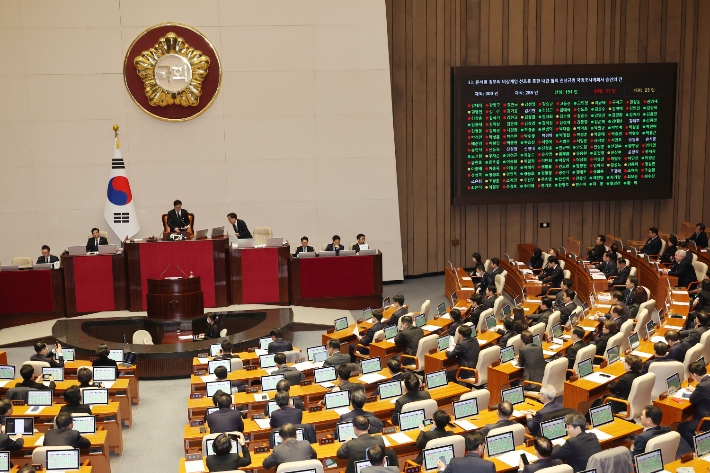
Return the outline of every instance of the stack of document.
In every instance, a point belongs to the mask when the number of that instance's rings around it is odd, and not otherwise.
[[[429,326],[428,324],[421,327],[424,331],[434,332],[442,328],[442,327],[430,325]]]
[[[337,408],[333,409],[333,411],[342,416],[351,412],[351,409],[347,407],[339,407],[341,408]]]
[[[594,372],[583,378],[584,380],[592,382],[599,384],[604,384],[614,380],[617,376],[606,374],[608,373]]]
[[[206,469],[203,460],[196,460],[194,461],[186,461],[185,464],[185,469],[186,473],[191,473],[204,472]]]
[[[366,384],[372,384],[382,380],[387,379],[386,376],[382,375],[378,373],[369,373],[358,378],[360,381]]]
[[[209,375],[201,376],[200,375],[201,380],[206,383],[207,382],[216,381],[217,379],[216,375],[212,374]]]
[[[673,396],[674,400],[675,399],[687,401],[691,393],[686,389],[684,388],[680,388]]]
[[[260,349],[255,349],[255,354],[258,356],[266,355],[268,354],[268,350]]]
[[[634,355],[639,356],[643,358],[650,358],[654,356],[653,354],[644,352],[637,350],[635,350],[631,353]]]
[[[472,423],[467,420],[456,420],[452,422],[457,425],[466,431],[472,431],[478,429],[476,425]]]
[[[409,436],[404,433],[400,432],[397,433],[389,435],[390,440],[398,444],[409,443],[413,441]]]
[[[612,438],[613,436],[597,429],[592,429],[588,432],[594,433],[597,437],[599,441],[603,441]]]
[[[270,419],[256,419],[255,421],[261,430],[262,429],[270,429]],[[196,470],[199,471],[204,471],[202,470]]]
[[[198,363],[203,364],[208,364],[209,360],[210,362],[209,358],[198,358]]]
[[[528,452],[521,450],[514,450],[495,457],[499,460],[513,467],[518,467],[521,454],[525,453],[528,459],[531,463],[537,460],[538,457]]]
[[[313,362],[307,361],[303,361],[305,362],[296,363],[292,366],[298,370],[300,371],[304,371],[306,370],[315,368],[316,366]]]

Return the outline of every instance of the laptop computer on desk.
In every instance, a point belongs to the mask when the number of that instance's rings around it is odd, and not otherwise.
[[[320,252],[319,253],[319,257],[334,257],[336,256],[336,252],[334,251],[322,251]]]
[[[198,230],[195,234],[196,239],[201,239],[206,238],[208,233],[208,229],[204,229],[202,230]]]
[[[362,249],[359,251],[359,255],[363,256],[366,255],[373,255],[377,254],[378,249]]]
[[[69,246],[67,250],[69,255],[72,256],[76,256],[85,255],[86,253],[86,247],[84,246]]]
[[[99,245],[98,250],[98,254],[102,255],[105,254],[116,254],[116,245],[114,244],[110,244],[108,245]]]
[[[211,238],[214,238],[223,236],[225,232],[225,228],[226,227],[223,226],[219,227],[214,227],[211,232]]]
[[[0,271],[18,271],[19,269],[19,265],[0,265]]]
[[[275,237],[273,238],[267,238],[266,241],[266,247],[279,247],[283,246],[283,237]]]
[[[248,248],[255,248],[255,241],[252,237],[251,239],[238,239],[238,243],[237,244],[239,249]]]

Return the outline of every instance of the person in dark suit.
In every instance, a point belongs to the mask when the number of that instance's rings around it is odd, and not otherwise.
[[[363,409],[367,400],[367,396],[364,389],[351,391],[350,398],[352,409],[350,412],[341,415],[338,422],[344,422],[358,416],[365,416],[369,421],[370,426],[369,429],[369,433],[380,433],[384,427],[384,423],[372,412]]]
[[[43,245],[41,249],[42,256],[38,257],[36,264],[54,263],[59,261],[59,258],[55,256],[50,254],[50,247],[47,245]]]
[[[399,415],[401,412],[404,405],[408,403],[428,399],[432,399],[428,391],[419,391],[420,383],[419,378],[413,373],[409,373],[405,378],[405,387],[407,392],[396,401],[394,411],[391,418],[391,422],[395,425],[399,425]]]
[[[349,346],[350,362],[354,363],[358,360],[355,355],[355,351],[357,348],[359,355],[369,355],[369,346],[374,340],[374,336],[378,331],[383,330],[385,326],[382,322],[383,312],[381,309],[376,309],[371,312],[375,321],[374,325],[369,328],[364,336],[362,335],[357,335],[358,340],[358,344],[352,343]],[[357,344],[364,346],[358,348]]]
[[[435,439],[454,435],[453,430],[446,430],[447,426],[451,425],[451,418],[444,410],[439,409],[433,413],[432,419],[434,424],[434,428],[430,430],[422,425],[419,426],[420,432],[416,440],[416,445],[420,450],[420,451],[414,462],[421,465],[423,461],[423,451],[429,441]]]
[[[614,381],[608,384],[608,388],[613,398],[627,400],[630,393],[633,381],[641,375],[641,370],[643,366],[643,359],[636,355],[627,355],[624,359],[624,367],[626,372]],[[626,405],[620,402],[614,400],[610,401],[613,413],[616,414],[626,410]],[[598,399],[591,405],[594,407],[607,403],[606,398],[603,399]]]
[[[531,321],[531,325],[542,323],[546,326],[550,317],[554,311],[552,310],[553,303],[551,298],[545,296],[542,297],[538,312],[528,315],[527,318]]]
[[[695,227],[695,233],[689,237],[686,241],[694,241],[697,247],[702,248],[708,248],[708,237],[705,231],[706,227],[704,223],[698,223]]]
[[[609,284],[608,290],[611,291],[614,286],[625,285],[628,278],[630,274],[631,268],[627,265],[627,261],[623,258],[619,258],[617,262],[618,274],[617,272],[616,276]]]
[[[370,446],[379,445],[383,448],[385,447],[384,441],[381,435],[374,436],[368,433],[370,425],[368,418],[364,416],[357,416],[352,419],[355,437],[343,443],[337,451],[336,456],[342,459],[347,459],[352,455],[366,451]]]
[[[249,450],[246,445],[244,437],[242,433],[236,435],[239,446],[243,456],[236,452],[232,453],[232,440],[229,435],[222,433],[215,438],[212,447],[215,455],[207,455],[205,460],[207,468],[210,472],[232,471],[251,464],[251,459]]]
[[[206,322],[208,326],[207,331],[198,335],[198,339],[203,340],[220,338],[221,329],[220,322],[220,318],[218,314],[210,313],[206,313]]]
[[[13,412],[13,408],[12,401],[6,398],[0,402],[0,425],[5,425],[5,419],[12,416]]]
[[[270,424],[271,428],[278,428],[290,423],[293,424],[300,424],[303,416],[303,411],[292,406],[289,394],[284,392],[276,392],[274,399],[278,407],[278,409],[270,413]]]
[[[54,390],[56,386],[53,375],[50,375],[50,382],[48,386],[46,386],[42,383],[39,383],[33,380],[34,370],[33,366],[28,364],[21,367],[20,371],[20,375],[23,379],[23,381],[19,383],[16,383],[16,387],[25,387],[32,388],[40,390]]]
[[[406,314],[407,310],[403,307],[404,305],[404,295],[398,294],[393,297],[393,306],[397,309],[390,317],[390,318],[383,322],[385,326],[397,325],[400,317]]]
[[[658,230],[655,226],[648,229],[648,234],[649,236],[646,242],[639,252],[640,253],[650,255],[659,255],[662,247],[662,243],[660,238],[658,236]]]
[[[52,367],[63,367],[64,363],[61,344],[59,342],[55,342],[52,351],[44,341],[40,341],[33,345],[36,353],[30,357],[30,361],[35,361],[46,362]]]
[[[482,302],[482,306],[484,307],[484,310],[493,309],[495,302],[497,298],[495,291],[496,291],[495,285],[489,285],[486,289],[485,297]]]
[[[287,379],[283,379],[277,382],[276,389],[277,392],[284,392],[288,395],[290,392],[291,383]],[[298,397],[291,397],[291,403],[293,407],[302,411],[305,411],[305,406],[302,398]],[[264,414],[269,417],[268,406],[268,402],[264,410]]]
[[[293,350],[292,342],[283,340],[282,336],[283,336],[280,328],[274,328],[270,331],[270,335],[273,341],[268,345],[268,353],[272,354],[289,351]]]
[[[234,234],[236,235],[238,239],[249,239],[253,237],[248,228],[246,224],[243,220],[237,218],[237,213],[228,213],[228,221],[232,226]],[[313,251],[312,247],[310,251]]]
[[[623,299],[624,303],[630,308],[633,303],[633,299],[635,290],[638,285],[638,278],[635,276],[629,276],[625,284],[626,288],[622,291]]]
[[[86,252],[98,252],[98,245],[108,245],[108,240],[104,237],[100,237],[100,232],[98,228],[92,228],[92,238],[89,238],[86,245]]]
[[[103,343],[98,346],[96,353],[98,357],[92,361],[92,367],[109,367],[113,366],[116,370],[116,376],[118,379],[119,372],[118,367],[116,361],[109,358],[110,351],[109,346]]]
[[[564,306],[560,308],[560,322],[562,325],[566,325],[569,319],[576,308],[576,304],[573,302],[576,297],[576,292],[572,289],[567,289],[564,294]]]
[[[88,405],[81,404],[81,391],[79,386],[73,385],[66,389],[63,396],[66,404],[61,407],[60,412],[66,412],[70,414],[74,414],[81,413],[91,415],[92,413],[90,406]]]
[[[471,275],[472,279],[477,279],[478,281],[475,285],[476,290],[476,294],[484,295],[490,280],[487,276],[484,265],[479,263],[475,268],[474,271]]]
[[[522,473],[534,473],[541,470],[555,466],[561,465],[564,463],[560,460],[550,458],[553,448],[552,442],[547,437],[535,437],[534,442],[535,453],[538,458],[536,461],[527,465],[523,465],[522,458],[519,461],[519,470],[522,470]]]
[[[307,236],[303,236],[301,239],[301,244],[298,248],[297,246],[296,252],[292,256],[297,257],[299,253],[306,252],[314,252],[314,248],[313,247],[308,245],[309,240]]]
[[[527,266],[531,269],[542,269],[544,262],[542,255],[542,250],[539,248],[535,248],[532,253],[531,258]]]
[[[678,249],[678,239],[674,236],[669,236],[666,247],[663,254],[661,257],[659,262],[662,264],[673,264],[675,260],[675,253]]]
[[[0,432],[0,451],[16,451],[21,449],[24,445],[24,441],[21,435],[11,437],[4,433]]]
[[[358,390],[364,390],[365,385],[361,383],[354,383],[350,381],[352,370],[349,364],[344,363],[337,366],[336,370],[338,378],[338,383],[337,388],[333,388],[334,391],[351,391],[351,393]]]
[[[515,420],[511,420],[510,418],[513,412],[513,405],[509,402],[503,401],[498,404],[497,411],[498,422],[491,424],[487,424],[479,431],[486,437],[490,431],[498,428],[510,426],[515,424],[518,422]]]
[[[566,459],[569,466],[572,467],[575,473],[586,470],[587,463],[591,456],[601,451],[601,447],[597,436],[591,432],[586,432],[586,421],[583,415],[577,412],[566,415],[564,419],[567,433],[570,438],[561,446],[554,446],[551,457],[553,459]]]
[[[710,312],[710,279],[704,279],[701,283],[701,290],[696,294],[696,298],[693,303],[693,311],[702,311],[708,313]]]
[[[524,330],[521,334],[522,345],[519,350],[519,354],[517,358],[519,366],[524,369],[523,381],[529,381],[541,383],[543,378],[545,367],[546,365],[543,352],[542,347],[533,343],[533,334],[528,330]],[[535,391],[540,388],[535,385],[525,385],[525,389]]]
[[[340,340],[336,339],[329,339],[326,346],[329,357],[323,362],[323,367],[336,367],[342,364],[346,364],[350,362],[350,356],[340,352]]]
[[[402,328],[397,334],[394,339],[395,345],[404,347],[404,355],[416,356],[419,342],[420,339],[424,337],[424,333],[422,329],[413,325],[413,321],[411,316],[408,315],[401,318]]]
[[[565,292],[569,289],[573,289],[573,282],[568,278],[564,278],[560,284],[560,290],[551,292],[549,293],[555,295],[555,300],[553,306],[553,310],[560,310],[565,305],[564,298]]]
[[[675,255],[675,262],[670,269],[663,269],[660,271],[667,275],[679,277],[677,285],[679,287],[685,288],[696,280],[696,274],[694,268],[691,264],[684,260],[686,256],[686,252],[683,250],[678,250]]]
[[[537,277],[542,281],[542,283],[550,288],[559,287],[564,277],[563,269],[559,266],[557,257],[551,256],[548,259],[548,265],[550,268],[549,272],[545,272]]]
[[[454,336],[458,327],[464,323],[462,316],[459,310],[460,309],[452,308],[449,314],[451,318],[452,322],[449,326],[448,332],[449,336]]]
[[[80,367],[77,372],[77,379],[79,382],[79,388],[100,387],[100,383],[93,383],[91,382],[93,378],[93,374],[92,370],[87,367]]]
[[[472,327],[467,325],[463,325],[458,328],[459,334],[459,340],[454,346],[445,352],[447,359],[456,358],[458,361],[456,369],[447,372],[447,380],[451,382],[456,380],[456,375],[459,367],[465,367],[475,369],[477,365],[480,352],[480,345],[477,338],[472,334],[474,333]],[[472,377],[473,373],[467,370],[462,370],[460,377],[466,379]]]
[[[361,233],[357,235],[356,240],[357,238],[357,243],[353,244],[352,250],[356,251],[356,253],[360,253],[360,246],[365,244],[365,235]]]
[[[695,413],[693,419],[680,424],[677,430],[685,441],[691,446],[693,445],[693,438],[699,425],[701,419],[710,416],[710,377],[708,377],[706,367],[704,363],[696,360],[689,365],[689,371],[693,379],[698,384],[695,386],[689,386],[685,388],[691,392],[688,401],[695,406]],[[710,425],[705,422],[703,431],[710,429]]]
[[[385,454],[385,449],[379,445],[374,445],[367,451],[367,457],[369,458],[371,466],[362,469],[360,473],[399,473],[400,471],[398,466],[384,466]]]
[[[170,232],[185,231],[189,229],[190,224],[188,212],[182,208],[182,202],[179,200],[174,200],[174,208],[167,213],[167,225]]]
[[[595,342],[596,348],[596,355],[603,357],[605,356],[609,339],[615,335],[620,330],[616,323],[612,320],[605,320],[602,324],[602,333]]]
[[[503,318],[503,322],[504,330],[498,330],[497,333],[502,337],[498,340],[498,344],[500,348],[505,348],[509,340],[518,334],[514,329],[514,320],[511,316],[507,316]]]
[[[452,458],[449,464],[445,465],[440,459],[437,464],[439,469],[445,473],[496,473],[496,465],[491,461],[482,459],[484,452],[485,436],[478,432],[471,432],[465,435],[465,444],[467,453],[464,457]]]
[[[703,312],[699,312],[696,316],[695,328],[681,331],[679,333],[680,337],[689,344],[689,348],[699,343],[703,334],[709,329],[708,325],[710,322],[710,316]]]
[[[305,375],[300,371],[296,368],[287,365],[287,360],[285,354],[281,352],[282,353],[278,353],[274,356],[274,360],[277,369],[271,374],[276,375],[282,374],[292,385],[297,385],[305,379]]]
[[[686,252],[686,256],[682,261],[692,265],[694,255],[690,250],[688,243],[684,241],[682,241],[678,243],[678,249]]]
[[[469,299],[466,300],[472,306],[471,312],[468,318],[475,328],[476,326],[477,328],[481,314],[486,310],[486,306],[482,304],[483,300],[482,296],[476,293]]]
[[[606,236],[600,234],[597,238],[594,248],[588,251],[587,261],[594,262],[600,262],[605,252],[607,251],[605,246]]]
[[[573,369],[576,358],[577,352],[587,344],[584,341],[585,332],[583,328],[577,326],[572,329],[571,333],[571,337],[572,345],[567,349],[566,356],[568,360],[568,369]]]
[[[589,317],[590,320],[597,320],[601,321],[610,320],[614,322],[617,327],[617,331],[619,331],[624,322],[628,320],[630,316],[630,310],[623,303],[618,301],[624,297],[616,290],[612,293],[611,307],[609,313],[602,315],[594,315]]]
[[[671,362],[677,361],[676,360],[667,356],[669,351],[669,346],[664,342],[661,341],[654,343],[654,349],[655,357],[648,360],[643,363],[643,366],[641,371],[641,375],[648,374],[650,366],[654,363]]]
[[[664,335],[666,342],[669,346],[669,350],[666,356],[670,359],[675,361],[684,362],[686,352],[691,346],[689,343],[680,341],[680,335],[678,331],[674,330],[668,330]]]
[[[610,252],[606,252],[603,257],[602,262],[595,267],[600,271],[602,271],[607,279],[616,276],[618,272],[616,262],[612,260],[612,256]]]
[[[645,452],[646,446],[648,441],[657,436],[670,432],[670,428],[666,426],[660,427],[663,415],[662,411],[659,407],[652,405],[647,405],[642,411],[640,419],[641,424],[644,428],[643,432],[635,437],[632,452],[632,458]]]
[[[263,467],[267,469],[276,468],[282,463],[307,460],[312,459],[317,459],[317,453],[306,439],[300,441],[296,439],[296,427],[292,424],[284,424],[278,432],[282,439],[282,443],[274,447],[270,455],[263,460]]]
[[[221,347],[217,354],[214,358],[214,360],[240,359],[239,355],[232,353],[233,349],[233,343],[226,339],[220,343]]]
[[[500,267],[500,262],[499,258],[491,258],[491,269],[488,275],[488,286],[493,287],[493,293],[495,293],[495,279],[497,275],[502,275],[503,271]]]
[[[406,373],[403,372],[401,364],[399,360],[395,358],[391,358],[387,363],[387,368],[391,376],[389,379],[383,381],[383,382],[400,381],[404,380]],[[375,389],[373,396],[379,396],[379,384]]]
[[[210,429],[210,433],[219,433],[235,431],[244,432],[244,424],[240,410],[231,410],[232,398],[231,393],[226,393],[219,390],[213,397],[214,404],[220,409],[210,414],[206,415],[204,419]]]
[[[72,430],[73,426],[73,422],[71,414],[67,412],[60,412],[56,418],[56,424],[57,428],[47,430],[44,435],[44,446],[68,446],[79,449],[88,449],[91,445],[91,441],[83,436],[76,430]]]
[[[545,406],[538,410],[530,410],[522,411],[526,414],[527,425],[531,435],[535,436],[540,435],[540,425],[544,415],[553,412],[564,409],[563,405],[554,402],[557,396],[557,392],[554,386],[549,384],[547,385],[543,385],[540,389],[540,402]]]
[[[332,239],[332,243],[328,244],[326,247],[325,251],[335,251],[337,256],[341,250],[345,249],[345,247],[340,244],[341,239],[340,239],[339,235],[334,235]]]

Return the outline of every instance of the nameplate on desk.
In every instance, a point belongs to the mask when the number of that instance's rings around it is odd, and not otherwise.
[[[190,399],[201,399],[204,397],[202,393],[191,393],[190,395]]]
[[[323,410],[323,406],[317,405],[319,406],[312,406],[309,408],[309,412],[318,412]]]
[[[194,421],[190,421],[190,427],[197,427],[205,425],[203,420],[196,420]]]
[[[300,386],[308,386],[313,384],[313,381],[311,380],[305,380],[300,382]]]
[[[205,370],[198,370],[200,371],[196,371],[195,374],[197,376],[203,376],[207,374]]]
[[[111,416],[107,416],[104,418],[104,422],[115,422],[116,420],[116,416],[114,415],[109,415]],[[98,418],[97,421],[99,420]]]
[[[259,389],[258,387],[249,387],[251,388],[246,388],[246,392],[247,394],[256,393],[260,390]]]
[[[13,406],[24,406],[25,404],[23,400],[13,400],[11,401]]]
[[[32,469],[36,471],[43,471],[44,469],[44,467],[40,464],[32,464]]]
[[[664,392],[659,395],[659,400],[665,400],[668,396],[667,392]]]
[[[103,454],[103,447],[101,446],[91,446],[89,450],[89,455],[92,455]]]
[[[325,437],[327,438],[323,438],[319,439],[319,445],[322,445],[333,444],[335,440],[333,437]]]
[[[388,427],[383,429],[383,434],[385,435],[389,434],[393,434],[397,432],[397,427]]]
[[[257,366],[255,365],[249,365],[245,367],[246,372],[247,371],[252,371],[257,369]]]
[[[366,398],[366,403],[375,402],[377,402],[377,396],[374,396]]]
[[[209,358],[209,353],[199,353],[198,355],[197,353],[197,358]]]
[[[335,329],[333,328],[329,328],[326,333],[329,334],[331,334],[335,332]]]
[[[295,360],[295,363],[298,363],[305,362],[305,358],[299,358]]]
[[[260,419],[264,419],[265,418],[263,414],[253,414],[252,416],[252,420]]]
[[[270,451],[270,449],[268,445],[267,446],[255,447],[254,452],[255,453],[265,453]]]
[[[429,354],[432,355],[438,352],[438,348],[434,348],[430,350],[429,349]]]
[[[493,361],[490,366],[493,367],[499,366],[501,364],[499,360],[495,361]]]
[[[681,464],[691,461],[694,459],[694,452],[689,452],[681,456],[680,460]]]
[[[572,375],[569,379],[568,381],[570,382],[574,382],[578,380],[579,379],[577,375]]]
[[[405,468],[405,473],[420,473],[421,471],[421,466],[419,465],[416,466],[408,467]]]
[[[194,461],[201,460],[202,458],[201,453],[195,453],[191,454],[187,454],[186,457],[186,461]]]
[[[534,444],[535,439],[533,438],[529,438],[527,439],[526,440],[526,447],[532,447]]]

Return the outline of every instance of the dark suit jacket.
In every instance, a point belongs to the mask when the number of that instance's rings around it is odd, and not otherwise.
[[[339,256],[339,251],[346,249],[344,245],[341,244],[339,248],[337,250],[331,242],[330,244],[328,244],[325,251],[335,251],[337,256],[338,254]]]
[[[620,285],[624,285],[630,274],[630,266],[626,265],[623,269],[619,270],[617,275],[615,279],[610,283],[610,286]]]
[[[485,310],[489,309],[493,309],[497,296],[494,295],[483,299],[482,304]]]
[[[365,335],[358,343],[364,346],[369,346],[369,344],[373,342],[375,333],[379,331],[384,329],[385,325],[381,322],[376,322],[373,326],[369,328]]]
[[[365,389],[364,384],[360,383],[355,383],[348,380],[346,381],[341,380],[338,384],[337,386],[340,391],[353,390],[351,391],[360,390],[358,389],[363,390]]]
[[[415,356],[418,348],[419,340],[425,336],[422,328],[412,326],[399,332],[395,337],[395,345],[404,347],[404,354],[407,355]],[[410,362],[412,361],[408,360],[406,361]]]
[[[611,260],[606,263],[602,261],[596,268],[603,272],[606,278],[608,278],[616,275],[618,271],[617,270],[616,262]]]
[[[698,421],[705,417],[710,417],[710,377],[706,375],[696,386],[695,390],[690,394],[689,402],[696,405],[696,411],[693,419]]]
[[[643,367],[641,373],[642,375],[647,374],[652,363],[661,362],[675,362],[676,360],[667,356],[663,357],[658,357],[652,358],[644,362]]]
[[[284,340],[280,338],[269,344],[268,349],[268,354],[272,354],[289,351],[293,350],[292,342]]]
[[[349,458],[353,453],[362,452],[375,445],[379,445],[385,447],[384,441],[382,435],[373,436],[367,433],[355,438],[351,439],[341,445],[336,454],[338,458],[345,459]]]
[[[80,404],[76,403],[77,404],[68,404],[64,405],[60,408],[60,412],[68,412],[71,414],[82,413],[91,415],[92,413],[91,409],[89,405]]]
[[[305,251],[304,251],[303,247],[299,245],[296,249],[296,251],[293,256],[297,256],[299,253],[303,252],[314,252],[314,248],[311,246],[307,246]]]
[[[585,431],[573,438],[569,438],[563,446],[554,446],[551,458],[556,459],[566,459],[569,466],[573,468],[574,472],[578,472],[586,470],[587,463],[591,456],[601,451],[601,447],[598,439],[594,433]]]
[[[91,446],[90,440],[80,435],[79,431],[60,428],[58,429],[50,429],[46,431],[43,446],[70,446],[74,448],[85,449]]]
[[[293,403],[294,408],[299,409],[302,411],[305,411],[305,406],[302,398],[298,397],[292,397],[291,399]],[[269,414],[267,410],[268,408],[268,402],[264,410],[264,415],[268,415]]]
[[[533,436],[540,435],[540,424],[544,415],[553,412],[564,409],[564,406],[555,402],[551,402],[546,404],[539,410],[535,414],[531,419],[527,420],[527,424],[528,428]]]
[[[558,264],[551,272],[542,279],[543,284],[546,284],[552,287],[560,287],[561,283],[564,278],[564,274],[562,268]]]
[[[22,448],[24,444],[24,439],[20,438],[16,440],[13,439],[4,433],[0,433],[0,451],[16,451]]]
[[[665,250],[663,255],[661,257],[660,262],[663,263],[668,264],[672,264],[674,261],[674,257],[676,252],[678,248],[677,246],[672,246],[668,245]]]
[[[524,473],[534,473],[540,470],[563,464],[562,460],[558,460],[549,458],[541,458],[536,461],[530,464],[525,466],[522,471]]]
[[[238,218],[236,224],[232,224],[234,232],[239,234],[238,239],[249,239],[253,237],[244,221]],[[310,247],[310,252],[314,250]]]
[[[50,367],[63,367],[64,365],[63,355],[58,355],[52,352],[48,352],[48,356],[44,356],[38,353],[33,354],[30,358],[30,361],[37,361],[49,363]],[[41,374],[39,373],[35,373],[36,375]]]
[[[243,447],[241,450],[244,456],[242,457],[236,453],[231,453],[224,455],[208,455],[206,458],[206,464],[209,472],[216,472],[237,470],[238,468],[247,466],[251,464],[251,457],[248,448]]]
[[[566,356],[568,360],[568,369],[573,369],[574,364],[576,359],[576,355],[578,351],[587,345],[581,340],[576,342],[571,346],[567,349]]]
[[[570,303],[563,306],[560,310],[560,324],[565,325],[576,308],[577,307],[574,302],[570,302]]]
[[[635,437],[632,454],[632,458],[645,452],[646,446],[648,441],[657,436],[667,433],[671,431],[669,427],[665,426],[661,427],[651,427]]]
[[[297,385],[305,379],[305,375],[297,369],[287,365],[283,365],[283,366],[272,373],[272,375],[282,374],[285,380],[286,378],[292,386]]]
[[[474,336],[466,338],[460,338],[458,342],[451,351],[445,351],[447,358],[458,358],[458,367],[476,368],[480,352],[480,345],[477,338]],[[461,375],[462,378],[468,378],[473,376],[473,373],[468,371],[463,371]]]
[[[367,417],[370,422],[370,426],[369,433],[371,434],[376,433],[380,433],[384,427],[383,421],[376,417],[373,412],[366,411],[362,409],[352,409],[349,413],[341,415],[338,422],[342,422],[353,418],[359,415]]]
[[[210,339],[215,339],[220,338],[221,327],[218,324],[214,323],[209,326],[209,327],[205,333],[204,340]]]
[[[612,393],[613,397],[626,400],[629,396],[633,381],[642,374],[638,372],[626,372],[621,376],[617,379],[609,384],[609,391]]]
[[[96,240],[93,238],[89,238],[86,245],[86,251],[89,252],[98,252],[98,248],[96,244]],[[108,245],[108,240],[104,237],[100,237],[99,240],[99,245]]]
[[[50,254],[49,259],[49,263],[54,263],[59,261],[59,257]],[[47,263],[46,259],[44,256],[40,256],[37,260],[36,264],[43,264]]]
[[[457,321],[453,321],[449,326],[448,334],[451,336],[454,336],[459,326],[461,326],[464,322],[464,320],[465,319],[461,318]]]
[[[608,341],[615,333],[611,333],[603,334],[595,341],[596,349],[596,356],[605,356]]]
[[[564,291],[560,290],[555,296],[553,307],[553,310],[558,310],[564,306],[564,295],[565,295]]]
[[[395,425],[399,425],[399,415],[401,412],[404,405],[408,403],[422,400],[431,399],[431,397],[428,391],[417,391],[415,392],[406,392],[404,395],[397,399],[392,417],[391,418],[391,422]]]
[[[420,431],[416,441],[416,446],[421,450],[425,448],[427,443],[431,440],[449,436],[454,435],[454,432],[449,430],[443,429],[435,428],[432,430]],[[421,451],[415,459],[415,463],[422,465],[423,461],[423,454]]]
[[[524,381],[542,382],[545,368],[546,365],[543,352],[542,347],[532,343],[520,347],[519,354],[518,365],[524,368]],[[532,389],[531,385],[525,389]]]
[[[48,386],[46,386],[42,383],[39,383],[30,379],[31,380],[24,380],[20,383],[16,383],[15,387],[24,387],[31,388],[39,390],[54,390],[56,386],[54,381],[50,382]]]
[[[690,348],[691,347],[699,343],[703,333],[708,330],[708,327],[700,325],[697,328],[689,330],[683,330],[679,333],[680,337],[685,339],[684,341],[688,343]]]
[[[402,307],[398,309],[390,316],[390,318],[386,320],[383,320],[383,324],[386,326],[398,325],[398,321],[401,316],[406,315],[407,311],[404,307]]]
[[[506,347],[509,340],[519,334],[512,329],[505,332],[503,332],[501,337],[498,342],[498,344],[500,348],[504,348]],[[501,334],[502,330],[499,330],[498,333]]]
[[[113,366],[116,370],[116,378],[118,379],[119,374],[119,370],[116,361],[111,359],[106,356],[101,356],[92,361],[92,367],[109,367]]]
[[[650,238],[649,238],[639,252],[644,254],[653,255],[659,255],[662,247],[662,243],[660,237]]]
[[[221,433],[235,431],[244,432],[244,425],[240,411],[229,409],[220,409],[210,414],[205,416],[205,420],[209,427],[211,433]]]
[[[695,233],[686,240],[690,241],[694,241],[698,247],[705,248],[709,247],[708,246],[708,237],[706,232],[704,231],[703,231],[699,234]]]
[[[451,462],[446,467],[443,473],[495,473],[496,471],[495,463],[491,461],[483,459],[477,454],[472,452],[468,452],[465,457],[456,458],[452,458]]]
[[[288,423],[296,424],[300,424],[302,420],[303,415],[303,411],[294,407],[285,407],[276,410],[271,413],[270,420],[270,426],[273,428],[278,428]]]
[[[189,227],[189,218],[187,210],[181,209],[179,217],[176,212],[174,208],[167,213],[167,223],[168,227],[171,232],[175,231],[175,228]]]
[[[552,309],[548,309],[539,313],[531,314],[526,317],[535,323],[543,323],[547,326],[548,321],[550,316],[552,315],[553,311]]]
[[[686,352],[692,345],[686,341],[682,341],[677,343],[672,346],[666,356],[676,361],[684,362]]]
[[[598,262],[602,261],[603,256],[606,251],[606,247],[602,244],[603,245],[596,245],[593,249],[588,251],[588,260],[592,262]]]
[[[483,437],[487,436],[489,432],[493,430],[498,428],[512,426],[518,422],[514,420],[511,419],[507,420],[499,420],[495,423],[491,424],[487,424],[479,431],[485,436]]]
[[[478,325],[480,318],[481,314],[488,309],[483,305],[479,305],[473,309],[469,317],[469,320],[473,325],[474,330]]]
[[[681,263],[676,262],[671,268],[667,275],[678,277],[678,281],[677,285],[681,287],[687,287],[691,283],[696,280],[696,274],[694,269],[692,265],[682,260]]]
[[[701,311],[710,312],[710,291],[701,290],[696,296],[698,301],[694,308],[694,311]]]
[[[317,454],[309,442],[305,440],[300,441],[293,439],[289,440],[275,447],[269,456],[264,459],[263,463],[263,467],[268,469],[277,467],[282,463],[313,459],[317,459]]]
[[[633,290],[625,289],[623,291],[623,299],[625,304],[630,308],[633,303]]]
[[[347,354],[339,352],[336,352],[325,360],[322,367],[329,367],[331,366],[336,367],[341,364],[345,364],[350,363],[350,356]]]

